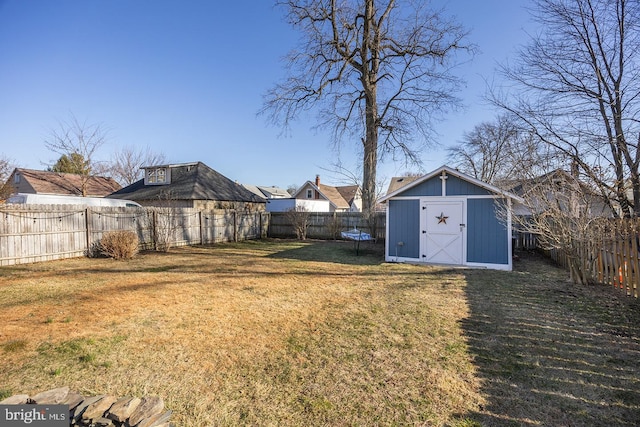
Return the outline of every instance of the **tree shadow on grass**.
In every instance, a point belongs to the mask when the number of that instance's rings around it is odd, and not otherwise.
[[[361,241],[359,247],[356,242],[350,241],[334,241],[306,240],[298,242],[293,248],[289,244],[286,249],[276,252],[269,256],[270,258],[281,259],[289,259],[301,261],[311,261],[358,265],[377,265],[384,262],[384,243],[362,242]]]
[[[545,425],[550,426],[640,426],[640,305],[637,300],[624,296],[605,286],[576,286],[568,282],[568,274],[536,254],[527,254],[518,261],[513,272],[469,270],[465,273],[470,316],[462,323],[482,386],[481,391],[486,400],[479,411],[468,416],[485,426]]]

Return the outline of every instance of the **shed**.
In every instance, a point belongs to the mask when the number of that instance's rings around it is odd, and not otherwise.
[[[379,201],[387,204],[385,261],[396,262],[411,262],[488,268],[506,270],[512,270],[511,205],[513,200],[522,201],[520,197],[464,174],[447,166],[443,166],[387,194]]]

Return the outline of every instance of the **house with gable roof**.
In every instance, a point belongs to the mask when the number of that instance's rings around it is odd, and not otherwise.
[[[559,207],[568,213],[576,214],[576,210],[592,218],[599,217],[606,217],[611,218],[615,216],[614,208],[608,204],[606,199],[593,188],[580,180],[574,173],[559,168],[531,179],[511,182],[506,188],[511,192],[526,199],[528,203],[516,205],[515,215],[528,216],[541,213],[551,205]]]
[[[344,186],[331,186],[320,183],[320,175],[316,175],[315,182],[308,181],[302,186],[298,190],[293,196],[294,199],[311,201],[316,200],[325,200],[329,202],[329,212],[362,212],[362,191],[358,185]]]
[[[37,170],[22,168],[16,168],[9,177],[6,184],[12,189],[11,194],[23,193],[28,194],[57,195],[96,197],[104,197],[122,188],[115,180],[109,177],[95,176],[88,176],[77,174]]]

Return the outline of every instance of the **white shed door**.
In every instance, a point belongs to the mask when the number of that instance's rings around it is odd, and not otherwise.
[[[421,223],[426,224],[426,230],[423,230],[423,239],[422,258],[425,262],[432,263],[461,265],[463,261],[463,230],[464,226],[463,213],[463,201],[444,201],[442,202],[429,202],[425,203],[425,209],[421,210],[427,219]]]

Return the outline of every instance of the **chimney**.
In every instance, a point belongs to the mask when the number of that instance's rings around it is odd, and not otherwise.
[[[320,175],[316,175],[315,181],[315,185],[318,186],[320,185]]]

